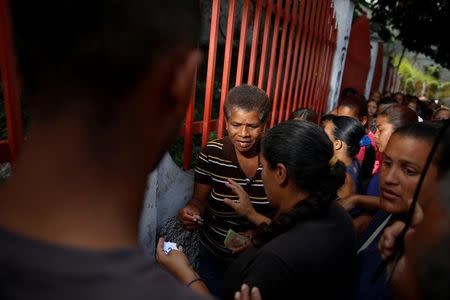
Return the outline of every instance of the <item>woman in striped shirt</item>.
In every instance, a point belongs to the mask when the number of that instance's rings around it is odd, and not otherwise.
[[[179,213],[179,222],[188,230],[200,229],[201,245],[199,267],[199,273],[212,293],[220,298],[223,275],[227,267],[236,258],[236,252],[224,246],[225,237],[230,229],[238,233],[250,235],[256,226],[264,222],[270,222],[269,217],[272,211],[265,193],[261,177],[262,170],[259,159],[260,149],[260,140],[264,131],[270,108],[270,101],[266,93],[257,87],[246,85],[241,85],[230,90],[225,100],[224,109],[226,120],[226,127],[228,135],[222,139],[209,142],[200,153],[195,170],[195,180],[194,193],[192,199]],[[253,205],[251,209],[244,213],[245,217],[240,214],[231,206],[235,205],[239,198],[230,188],[229,179],[243,187],[248,194]]]

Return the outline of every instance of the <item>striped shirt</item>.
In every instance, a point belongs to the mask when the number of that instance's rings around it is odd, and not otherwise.
[[[228,137],[222,139],[209,142],[201,152],[195,170],[195,183],[206,184],[211,185],[211,191],[208,197],[208,205],[204,217],[204,224],[201,231],[201,242],[208,250],[217,256],[224,258],[232,258],[234,256],[230,250],[224,247],[224,240],[229,229],[231,229],[236,232],[244,232],[255,228],[247,219],[240,216],[230,207],[224,203],[224,197],[233,200],[239,199],[225,184],[228,178],[232,179],[243,187],[248,194],[251,201],[256,211],[267,216],[271,214],[273,210],[265,194],[264,188],[261,177],[262,165],[259,166],[255,175],[253,178],[248,178],[239,166],[238,160],[232,143]]]

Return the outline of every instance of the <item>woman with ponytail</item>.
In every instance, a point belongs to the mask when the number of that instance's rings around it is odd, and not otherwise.
[[[240,198],[228,204],[235,208],[238,214],[246,217],[258,227],[252,240],[253,245],[236,259],[225,274],[224,289],[225,299],[232,299],[234,294],[244,283],[252,287],[258,287],[264,300],[297,297],[299,292],[303,295],[323,299],[328,296],[337,299],[345,299],[352,279],[356,260],[356,235],[350,218],[343,208],[335,201],[338,190],[345,181],[346,166],[334,156],[333,145],[320,127],[309,122],[300,122],[292,120],[280,124],[268,131],[261,143],[262,178],[267,196],[276,213],[272,221],[262,222],[252,218],[254,208],[242,187],[230,181],[229,186]],[[162,259],[164,268],[180,272],[186,266],[182,264],[175,266],[170,261],[171,253]]]
[[[356,193],[358,194],[363,193],[365,184],[370,179],[375,157],[375,153],[373,149],[371,153],[367,152],[361,164],[359,162],[356,157],[360,151],[360,148],[365,146],[370,145],[370,139],[365,134],[364,127],[354,118],[346,116],[331,116],[324,118],[323,127],[328,136],[333,143],[335,155],[344,163],[347,168],[347,177],[345,183],[338,193],[339,197],[343,198]]]

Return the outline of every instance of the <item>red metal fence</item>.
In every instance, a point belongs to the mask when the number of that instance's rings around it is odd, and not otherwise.
[[[270,127],[289,118],[291,112],[300,107],[312,107],[320,113],[325,109],[327,98],[332,59],[335,52],[337,29],[331,0],[309,0],[297,1],[229,0],[224,6],[224,1],[212,0],[206,80],[202,126],[200,131],[192,117],[194,109],[194,96],[187,114],[184,130],[184,168],[189,167],[193,144],[192,138],[195,133],[202,133],[201,145],[205,145],[208,141],[211,131],[216,131],[219,138],[224,135],[224,121],[223,105],[227,91],[233,86],[245,83],[255,85],[265,90],[273,102],[270,123]],[[214,90],[214,81],[216,77],[221,77],[220,98],[220,110],[217,119],[211,120],[211,112]],[[226,18],[226,35],[223,44],[218,43],[220,19],[225,17],[220,11],[227,9]],[[218,47],[223,47],[223,61],[217,61]],[[240,20],[239,39],[234,38],[235,27]],[[239,19],[236,9],[237,3],[243,4]],[[234,85],[230,84],[230,78],[234,78]],[[232,75],[233,66],[237,67]]]
[[[0,140],[0,163],[8,161],[14,162],[16,159],[23,140],[21,110],[19,96],[18,83],[11,39],[11,31],[8,10],[8,1],[4,0],[0,0],[0,61],[1,81],[4,103],[4,109],[6,117],[7,133],[7,140]]]
[[[223,137],[225,124],[223,105],[227,91],[233,86],[245,83],[255,85],[265,90],[273,102],[270,124],[271,126],[289,118],[291,112],[300,107],[310,107],[322,113],[326,106],[332,62],[336,47],[337,25],[331,0],[231,0],[225,1],[211,0],[208,44],[204,46],[208,52],[205,72],[199,72],[194,87],[200,82],[205,82],[204,91],[194,90],[186,116],[184,128],[179,132],[184,138],[183,168],[189,168],[192,154],[194,134],[202,134],[201,142],[202,146],[206,144],[212,131],[217,132],[218,137]],[[8,144],[10,156],[5,156],[0,143],[0,160],[14,160],[21,140],[21,128],[17,89],[11,88],[5,98],[8,107]],[[8,30],[6,16],[6,0],[0,0],[0,23],[2,34],[6,34]],[[1,49],[9,51],[2,53],[0,66],[7,66],[11,61],[10,43],[2,39]],[[203,108],[203,119],[198,121],[193,120],[196,109],[195,98],[204,97],[204,101],[200,104]],[[5,67],[6,71],[2,73],[4,83],[15,82],[13,68]],[[214,95],[220,95],[218,118],[212,118],[213,100]],[[215,84],[217,77],[221,83],[220,88]],[[223,34],[223,23],[227,27]],[[220,38],[219,33],[225,36]]]

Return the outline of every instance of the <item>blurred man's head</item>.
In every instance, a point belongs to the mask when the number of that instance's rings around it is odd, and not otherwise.
[[[80,136],[86,136],[86,147],[90,147],[92,152],[105,152],[97,148],[103,145],[107,149],[115,138],[128,145],[133,153],[133,145],[138,145],[145,151],[153,150],[162,153],[174,136],[183,116],[191,90],[195,68],[200,58],[197,48],[200,26],[200,14],[198,0],[160,1],[128,0],[110,2],[104,1],[69,0],[65,1],[36,1],[16,0],[11,2],[11,9],[18,64],[25,96],[31,105],[32,124],[52,124],[63,120],[80,129]],[[143,165],[154,166],[157,161],[148,161]]]

